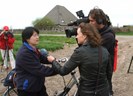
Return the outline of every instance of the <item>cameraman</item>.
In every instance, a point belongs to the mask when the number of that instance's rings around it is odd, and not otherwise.
[[[94,9],[90,10],[89,15],[88,15],[90,23],[94,25],[99,31],[100,35],[101,34],[103,41],[102,46],[104,46],[109,52],[111,56],[112,70],[112,75],[113,73],[114,55],[115,38],[115,34],[111,27],[111,23],[108,16],[104,13],[102,9],[96,8],[92,8]],[[109,81],[110,89],[110,96],[114,95],[113,94],[112,85],[112,76],[108,78],[111,78],[107,81]]]
[[[15,41],[15,39],[13,35],[9,30],[9,27],[8,26],[4,26],[3,29],[3,30],[0,34],[0,45],[1,53],[3,61],[3,65],[5,68],[5,69],[9,68],[8,59],[8,55],[9,57],[12,70],[14,67],[15,69],[15,61],[13,53],[13,45]]]

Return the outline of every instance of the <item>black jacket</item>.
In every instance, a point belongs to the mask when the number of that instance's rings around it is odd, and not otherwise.
[[[53,67],[56,71],[57,72],[62,75],[65,75],[69,73],[77,67],[79,68],[80,76],[80,82],[79,91],[80,96],[92,96],[89,94],[93,94],[95,90],[96,86],[97,78],[98,74],[97,76],[98,69],[99,57],[98,47],[96,48],[91,47],[89,43],[86,43],[75,49],[74,52],[68,61],[69,62],[66,62],[64,66],[61,66],[58,62],[54,61],[52,65],[53,65]],[[102,49],[102,64],[100,66],[100,73],[98,81],[98,92],[101,92],[101,94],[105,94],[104,93],[104,91],[108,90],[108,83],[107,78],[111,76],[111,71],[112,71],[110,66],[111,66],[109,62],[109,54],[107,50],[103,47],[101,47]],[[104,95],[102,95],[100,96],[104,96]],[[105,96],[108,96],[106,94]],[[108,92],[106,93],[108,94]],[[102,92],[103,90],[103,93]]]
[[[113,30],[110,26],[106,26],[100,30],[99,31],[103,40],[102,47],[103,45],[106,49],[107,47],[107,49],[110,54],[112,59],[112,64],[114,62],[113,57],[114,57],[114,53],[115,39],[115,34]]]
[[[102,37],[103,41],[102,47],[103,45],[108,51],[110,53],[111,61],[112,75],[113,75],[114,61],[114,54],[115,40],[115,34],[113,30],[110,26],[103,26],[105,27],[100,30],[99,31]],[[113,92],[112,89],[112,76],[108,79],[109,82],[110,90],[111,94]]]
[[[36,92],[40,91],[43,86],[44,86],[45,78],[45,77],[50,76],[56,74],[54,70],[51,68],[47,66],[46,68],[46,66],[41,64],[41,63],[48,64],[47,58],[40,54],[34,51],[28,46],[23,45],[19,50],[16,57],[16,73],[17,71],[16,80],[16,84],[18,89],[20,90],[24,90],[30,92]]]

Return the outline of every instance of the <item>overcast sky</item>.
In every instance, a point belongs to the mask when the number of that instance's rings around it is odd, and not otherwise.
[[[97,6],[102,9],[103,9],[104,12],[109,15],[110,18],[113,25],[114,26],[133,25],[133,7],[132,0],[1,0],[0,3],[1,4],[0,7],[0,29],[5,25],[6,25],[13,28],[24,28],[28,26],[32,26],[32,22],[38,18],[42,18],[43,17],[52,9],[57,5],[60,5],[65,7],[66,8],[76,16],[76,11],[83,10],[83,11],[86,17],[87,16],[90,10],[96,6]]]

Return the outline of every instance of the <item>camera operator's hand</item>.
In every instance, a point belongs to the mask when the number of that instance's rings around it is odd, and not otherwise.
[[[5,37],[3,38],[7,40],[9,38],[7,36],[3,36]]]
[[[3,33],[7,31],[4,30],[0,33]]]
[[[52,56],[50,54],[48,57],[47,55],[47,60],[52,63],[55,59],[56,60],[57,59]]]
[[[0,31],[0,37],[5,31],[4,29],[1,33]]]

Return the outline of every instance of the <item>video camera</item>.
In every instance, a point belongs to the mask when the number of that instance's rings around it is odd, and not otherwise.
[[[66,25],[70,26],[77,26],[81,23],[84,22],[85,23],[89,23],[89,20],[87,15],[85,18],[83,11],[81,10],[79,11],[76,12],[76,13],[79,18],[80,19],[78,19],[75,21]],[[65,29],[65,33],[67,38],[71,38],[71,36],[77,35],[77,28],[74,28],[70,29]]]

